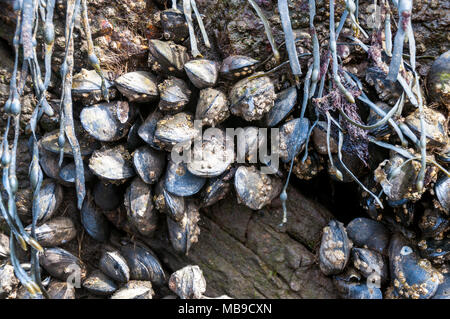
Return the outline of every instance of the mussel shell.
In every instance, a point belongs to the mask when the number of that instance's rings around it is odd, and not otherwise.
[[[169,288],[175,293],[182,299],[200,299],[206,290],[206,282],[201,269],[197,266],[188,265],[188,266],[178,270],[172,274],[169,280]]]
[[[231,147],[227,147],[227,138],[232,138],[226,135],[225,131],[215,128],[208,128],[203,134],[201,141],[194,145],[193,153],[193,157],[187,164],[187,169],[194,175],[202,177],[214,177],[223,173],[231,164],[234,160],[234,151]]]
[[[370,285],[358,282],[357,280],[353,279],[351,275],[349,277],[350,270],[342,274],[336,275],[333,278],[333,282],[338,291],[342,298],[347,299],[383,299],[382,293],[380,289],[373,285]]]
[[[396,81],[390,81],[386,79],[386,73],[381,69],[377,67],[368,67],[366,70],[366,80],[369,85],[374,86],[376,91],[379,98],[393,106],[400,96],[402,94],[403,90],[400,84]]]
[[[48,220],[54,216],[63,200],[63,191],[62,186],[50,180],[44,180],[41,188],[39,192],[39,201],[37,205],[37,222],[44,222]]]
[[[118,288],[114,281],[100,271],[99,270],[95,270],[83,281],[82,285],[86,290],[93,294],[103,296],[110,295],[114,293]]]
[[[319,265],[322,272],[326,275],[337,274],[343,271],[345,268],[349,259],[352,246],[352,243],[349,239],[343,224],[335,220],[331,220],[328,225],[324,227],[319,254]]]
[[[392,133],[392,130],[388,123],[369,130],[370,134],[375,137],[378,138],[382,138],[387,136]],[[372,109],[371,108],[367,121],[367,125],[373,125],[380,121],[381,119],[380,115],[377,113]],[[376,105],[383,111],[387,113],[391,110],[391,107],[385,103],[381,102],[377,102]]]
[[[81,129],[77,129],[76,132],[80,148],[81,156],[87,156],[91,155],[94,151],[100,147],[99,142],[94,139],[90,137],[85,133],[78,134],[77,131]],[[39,140],[39,144],[46,150],[53,153],[59,154],[60,152],[59,145],[58,147],[59,129],[54,131],[46,134]],[[66,137],[66,142],[63,148],[63,152],[64,156],[73,157],[73,151]]]
[[[187,255],[192,245],[198,241],[198,237],[200,233],[200,229],[198,225],[198,222],[200,218],[198,208],[196,204],[192,201],[188,201],[185,207],[187,207],[182,219],[179,221],[175,221],[168,216],[167,221],[169,236],[172,246],[177,253]]]
[[[145,120],[143,124],[139,127],[138,132],[139,137],[152,147],[159,150],[160,148],[154,141],[154,137],[157,125],[158,122],[162,119],[164,115],[163,114],[159,109],[156,109],[152,112],[151,112]]]
[[[187,85],[184,81],[180,79],[175,77],[169,76],[169,78],[165,80],[161,83],[158,86],[161,95],[160,100],[158,106],[161,111],[168,113],[174,113],[179,112],[184,109],[185,105],[189,102],[189,100],[191,93]]]
[[[274,104],[273,108],[266,114],[265,119],[265,123],[268,127],[272,127],[276,126],[284,119],[288,116],[293,109],[297,101],[297,89],[294,87],[290,87],[277,94]]]
[[[130,277],[130,270],[124,257],[117,251],[105,251],[102,256],[99,262],[99,267],[101,271],[114,280],[121,283],[125,283],[129,281]]]
[[[125,259],[130,269],[130,279],[135,280],[139,280],[150,281],[154,284],[159,286],[163,285],[166,280],[164,272],[159,261],[155,255],[151,250],[144,246],[138,243],[132,243],[123,245],[120,249],[122,255]]]
[[[19,281],[15,275],[14,271],[14,267],[11,265],[5,263],[1,265],[0,266],[0,299],[4,299],[8,297],[10,293],[16,289],[20,282]]]
[[[109,239],[110,230],[109,223],[105,216],[95,205],[94,201],[89,197],[84,200],[84,202],[80,213],[81,215],[81,222],[84,228],[89,235],[96,240],[101,242],[105,242]]]
[[[134,176],[135,172],[131,164],[131,156],[122,144],[117,146],[108,148],[104,147],[101,149],[94,152],[89,160],[89,167],[93,173],[102,179],[113,182],[122,182],[127,179]]]
[[[136,171],[139,176],[145,183],[149,184],[153,184],[157,182],[159,178],[162,174],[165,166],[165,161],[166,161],[164,153],[153,149],[147,146],[143,146],[134,151],[133,157],[133,165]]]
[[[81,71],[73,76],[72,87],[72,94],[75,100],[81,100],[85,104],[91,105],[99,102],[105,99],[104,98],[101,87],[102,83],[102,79],[95,70],[91,70],[81,69]],[[105,78],[105,85],[108,90],[108,98],[111,100],[115,98],[117,91],[113,88],[113,84]]]
[[[187,168],[186,164],[182,162],[178,163],[178,164],[172,161],[169,161],[164,178],[164,188],[169,192],[178,196],[190,196],[198,193],[205,183],[206,179],[192,174]]]
[[[227,98],[225,94],[219,90],[212,88],[207,88],[200,91],[200,92],[196,109],[195,118],[197,120],[202,120],[202,124],[205,125],[213,126],[213,127],[222,122],[229,117],[230,113],[228,106],[228,102]]]
[[[142,236],[151,236],[157,228],[158,220],[158,212],[154,209],[152,192],[150,186],[143,182],[140,178],[136,177],[127,189],[124,198],[124,206],[126,207],[128,219],[131,223],[139,232]]]
[[[66,243],[70,241],[76,237],[77,231],[73,222],[70,218],[66,217],[56,217],[39,226],[35,230],[35,238],[41,246],[46,247],[52,247],[59,246]],[[27,232],[31,232],[31,225],[26,228]]]
[[[190,60],[184,64],[184,68],[190,80],[197,88],[202,89],[209,87],[213,87],[216,83],[218,78],[218,66],[216,62],[204,59],[199,59],[195,60]]]
[[[64,185],[72,185],[75,183],[76,179],[76,167],[74,162],[72,162],[62,167],[59,171],[59,177],[62,181],[62,184],[64,181]],[[89,182],[93,180],[94,176],[90,170],[87,165],[85,166],[84,167],[84,171],[85,183]]]
[[[78,276],[78,275],[83,276],[84,266],[80,260],[69,252],[61,248],[46,248],[43,253],[41,253],[39,257],[39,261],[42,267],[53,277],[58,279],[62,281],[67,281],[71,275]]]
[[[156,99],[159,95],[157,84],[157,80],[155,76],[149,72],[143,71],[135,71],[124,74],[115,80],[115,84],[119,91],[131,102],[147,102]]]
[[[162,41],[154,39],[150,39],[148,44],[150,53],[149,56],[149,64],[153,71],[160,73],[171,75],[179,76],[183,76],[184,71],[183,67],[185,63],[190,59],[187,53],[187,49],[183,46],[175,44],[173,41]]]
[[[95,204],[102,210],[114,210],[120,205],[121,201],[121,196],[119,192],[118,186],[110,183],[105,183],[99,180],[95,185],[93,189],[93,195]]]
[[[309,152],[307,157],[303,163],[303,158],[298,156],[294,158],[294,163],[292,171],[297,178],[304,180],[309,180],[313,178],[324,169],[322,158],[317,153],[313,152]],[[290,163],[286,163],[285,166],[288,171],[290,167]]]
[[[432,101],[440,103],[444,105],[450,110],[450,84],[449,80],[450,70],[450,51],[447,51],[438,57],[433,63],[431,67],[427,76],[427,82],[428,94]]]
[[[427,145],[433,146],[444,147],[448,142],[448,131],[447,118],[440,112],[424,106],[423,115],[426,135],[427,141]],[[420,113],[418,109],[406,117],[405,122],[410,129],[420,138],[421,130],[420,117]]]
[[[50,283],[48,289],[47,287],[47,292],[51,300],[52,299],[75,299],[75,287],[65,282],[58,281],[52,280]]]
[[[39,162],[42,169],[45,174],[49,177],[57,180],[61,177],[59,175],[60,171],[59,160],[59,156],[54,153],[47,151],[42,147],[40,147],[39,150]]]
[[[189,30],[183,13],[177,9],[171,9],[173,8],[161,11],[160,16],[161,26],[163,31],[163,35],[165,40],[171,40],[177,43],[183,42],[189,35]]]
[[[360,247],[365,247],[386,256],[388,255],[388,249],[390,237],[389,231],[384,225],[379,222],[366,218],[356,218],[349,222],[346,228],[348,236],[352,241],[355,246]]]
[[[161,180],[157,185],[155,191],[155,195],[154,199],[155,205],[158,211],[165,213],[171,218],[176,221],[180,221],[183,218],[185,210],[185,197],[175,195],[167,191],[163,186],[164,182]]]
[[[230,110],[232,114],[242,117],[247,121],[259,120],[273,107],[276,96],[274,86],[270,78],[266,76],[262,76],[253,79],[245,78],[236,83],[232,88],[230,94]]]
[[[152,285],[150,281],[139,281],[131,280],[121,288],[114,293],[111,297],[111,299],[152,299],[154,292],[152,288]]]
[[[125,101],[114,101],[116,102],[105,103],[84,107],[80,114],[80,120],[83,127],[92,137],[99,141],[106,142],[116,141],[124,137],[127,133],[131,125],[131,121],[134,116],[134,108]]]
[[[224,59],[221,67],[219,71],[221,76],[227,79],[239,79],[243,77],[247,76],[253,73],[259,61],[246,56],[238,55],[231,55]]]
[[[172,115],[167,115],[158,121],[154,135],[154,142],[170,152],[176,144],[178,144],[183,147],[188,144],[200,133],[194,126],[192,115],[182,112]]]
[[[218,177],[212,178],[207,181],[205,186],[200,195],[202,202],[202,207],[207,207],[213,205],[224,198],[228,194],[231,189],[231,184],[236,170],[235,168],[231,168]]]
[[[242,129],[238,128],[236,130],[238,138],[237,149],[237,163],[245,163],[246,161],[249,163],[257,163],[259,150],[264,147],[267,142],[267,137],[264,133],[263,129],[254,126],[250,126]]]
[[[440,240],[431,239],[427,239],[420,241],[418,245],[420,254],[422,257],[427,259],[435,264],[442,264],[447,263],[450,259],[450,238],[445,238]]]
[[[306,118],[301,119],[299,118],[290,121],[281,126],[280,131],[280,157],[282,161],[286,163],[289,162],[301,152],[303,148],[307,138],[310,126],[309,120]]]
[[[9,237],[5,235],[2,233],[0,233],[0,259],[7,258],[9,258],[9,252],[10,254],[9,247],[10,243],[9,242]]]
[[[351,253],[354,267],[365,277],[378,281],[380,283],[385,283],[388,279],[388,266],[385,262],[383,256],[379,253],[368,249],[362,248],[357,248],[353,247]]]
[[[441,206],[447,214],[450,210],[450,177],[445,177],[439,178],[435,185],[435,192],[437,199],[438,199]]]
[[[327,144],[326,140],[327,132],[327,123],[323,121],[319,121],[314,128],[312,132],[312,136],[311,136],[314,147],[317,152],[322,155],[328,155]],[[336,140],[333,136],[334,135],[330,135],[330,152],[335,155],[338,151],[338,144]]]
[[[423,237],[431,238],[436,237],[443,238],[445,232],[450,229],[450,221],[447,216],[445,216],[437,209],[426,209],[419,223],[419,228],[421,229]]]
[[[444,277],[443,282],[439,285],[437,290],[435,294],[432,298],[433,299],[450,299],[450,273],[449,275],[448,273],[443,275]]]
[[[393,281],[395,289],[401,297],[415,299],[430,299],[435,293],[439,284],[439,279],[438,272],[432,267],[430,262],[424,259],[420,260],[414,247],[399,233],[395,233],[391,239],[389,249],[389,255],[391,279]]]
[[[135,121],[130,128],[128,132],[127,139],[127,148],[131,151],[144,144],[144,142],[140,137],[138,133],[139,129],[143,122],[139,113]]]
[[[254,210],[259,210],[272,201],[281,192],[282,184],[280,179],[273,175],[264,174],[253,166],[249,167],[241,166],[235,171],[234,181],[234,185],[239,203],[242,203]]]

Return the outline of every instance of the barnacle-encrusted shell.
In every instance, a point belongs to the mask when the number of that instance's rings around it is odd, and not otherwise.
[[[157,85],[161,94],[160,99],[158,106],[161,111],[168,113],[175,113],[183,110],[185,106],[189,101],[191,93],[186,83],[182,80],[173,76],[169,76],[169,78]]]
[[[424,120],[426,136],[429,144],[440,147],[445,146],[448,142],[448,133],[447,118],[440,112],[424,106]],[[406,117],[406,123],[416,135],[420,136],[421,129],[419,111],[418,109],[414,112]]]
[[[196,110],[195,119],[202,120],[202,124],[205,125],[213,126],[213,127],[222,122],[229,117],[230,113],[228,107],[228,102],[227,98],[225,94],[219,90],[212,88],[207,88],[200,91]]]
[[[136,71],[134,72],[126,73],[115,80],[116,86],[121,93],[131,102],[146,102],[151,101],[157,98],[159,94],[157,85],[157,81],[154,75],[148,72],[144,71]]]
[[[274,85],[269,77],[265,76],[261,76],[253,79],[245,78],[236,83],[231,90],[230,95],[230,104],[231,102],[230,110],[234,115],[242,117],[247,121],[259,120],[273,107],[276,96],[275,95]],[[258,73],[254,75],[260,74]]]
[[[182,42],[189,36],[189,32],[187,23],[185,17],[183,13],[177,9],[171,8],[160,12],[160,17],[161,25],[163,32],[163,36],[165,40],[171,40],[178,43]]]
[[[254,72],[257,65],[258,61],[252,58],[246,56],[238,55],[231,55],[224,59],[222,63],[220,70],[220,75],[225,78],[230,79],[238,79],[249,75]]]
[[[134,176],[135,172],[131,164],[131,156],[122,144],[111,148],[104,147],[101,149],[94,152],[89,161],[89,167],[93,173],[103,179],[111,181],[122,181]]]
[[[327,226],[323,230],[323,234],[319,254],[319,265],[322,272],[326,275],[337,274],[343,271],[345,268],[349,259],[352,243],[349,239],[343,224],[332,219]]]
[[[206,281],[200,268],[197,266],[188,265],[183,268],[178,270],[172,274],[169,280],[169,288],[175,293],[182,299],[200,299],[206,290]]]
[[[184,144],[188,144],[191,140],[199,134],[199,132],[194,126],[192,115],[182,112],[172,115],[168,115],[158,121],[155,133],[154,134],[154,142],[169,151],[173,148],[172,147],[178,143]]]
[[[190,59],[187,53],[187,49],[183,46],[175,44],[173,41],[164,41],[153,39],[149,41],[149,50],[150,52],[148,60],[149,65],[152,69],[155,72],[178,76],[182,76],[184,72],[183,65]]]

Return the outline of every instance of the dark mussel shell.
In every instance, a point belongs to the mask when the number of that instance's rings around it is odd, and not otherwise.
[[[423,118],[424,118],[425,129],[427,141],[427,146],[442,147],[446,146],[448,142],[448,132],[447,117],[439,111],[424,106],[424,114]],[[420,117],[420,113],[418,109],[406,117],[405,122],[408,127],[420,138],[421,130]]]
[[[414,220],[414,216],[416,209],[415,203],[414,203],[410,201],[406,201],[406,202],[402,204],[398,207],[394,208],[394,215],[396,222],[406,227],[410,227],[412,224]],[[389,205],[390,201],[388,201]]]
[[[80,214],[81,214],[81,222],[84,228],[89,235],[96,240],[101,242],[105,242],[108,240],[110,232],[109,222],[105,216],[96,206],[93,200],[88,196],[84,201]]]
[[[168,164],[164,178],[164,188],[171,193],[180,196],[190,196],[198,193],[205,183],[207,179],[194,175],[188,171],[186,164],[182,162],[178,163],[178,164],[170,160]]]
[[[122,255],[125,259],[130,269],[130,279],[135,280],[139,280],[150,281],[154,284],[160,286],[164,284],[166,280],[164,272],[159,261],[154,253],[150,249],[139,243],[132,242],[128,244],[123,245],[120,249]]]
[[[438,57],[433,63],[431,67],[427,76],[427,87],[429,96],[433,102],[440,103],[446,106],[450,111],[450,84],[449,80],[450,68],[450,51],[447,51]]]
[[[422,231],[422,235],[427,238],[431,238],[442,239],[446,231],[450,229],[450,221],[447,216],[443,215],[438,209],[426,209],[419,223],[419,227]]]
[[[157,80],[155,76],[149,72],[143,71],[136,71],[124,74],[115,80],[116,86],[121,93],[131,102],[148,102],[156,99],[159,95],[157,84]]]
[[[190,265],[178,270],[172,274],[169,280],[169,288],[175,293],[182,299],[200,299],[206,290],[206,281],[204,277],[201,269],[197,266]]]
[[[274,86],[272,80],[266,76],[262,76],[253,79],[245,78],[236,83],[232,88],[229,96],[230,100],[230,110],[232,114],[239,116],[248,121],[260,120],[264,115],[266,113],[273,107],[276,96]]]
[[[383,256],[379,253],[365,248],[357,248],[353,247],[351,253],[354,267],[365,277],[372,281],[373,284],[379,283],[378,284],[387,282],[388,278],[388,264],[384,260]]]
[[[183,13],[177,9],[171,9],[173,8],[161,11],[160,15],[160,19],[163,32],[163,36],[165,40],[171,40],[177,43],[183,42],[189,35],[189,31],[188,26]]]
[[[105,251],[102,256],[99,262],[99,267],[101,271],[114,280],[121,283],[125,283],[129,281],[130,277],[130,270],[124,257],[117,251]]]
[[[82,285],[85,289],[91,293],[96,295],[105,296],[113,294],[118,288],[114,281],[100,271],[95,269],[91,274],[90,273],[84,281],[83,281]]]
[[[102,83],[102,79],[95,70],[91,70],[81,69],[81,71],[73,76],[72,87],[72,93],[74,100],[80,100],[83,104],[90,105],[97,103],[104,100],[101,87]],[[113,84],[105,78],[105,84],[108,91],[108,98],[111,100],[116,97],[117,91],[113,88]]]
[[[180,45],[175,44],[173,41],[162,41],[154,39],[149,40],[149,47],[150,55],[149,53],[148,63],[152,70],[155,72],[167,75],[183,76],[184,72],[183,65],[189,60],[189,56],[185,47]]]
[[[241,166],[235,171],[234,181],[234,185],[239,203],[242,203],[254,210],[259,210],[271,202],[281,192],[282,184],[281,180],[277,177],[273,175],[264,174],[255,167],[253,166],[249,167]]]
[[[247,76],[254,72],[259,61],[249,57],[240,55],[231,55],[224,59],[221,67],[219,71],[221,76],[225,78],[230,80],[237,79]]]
[[[146,236],[151,236],[157,228],[158,220],[158,213],[156,209],[154,209],[152,192],[150,186],[143,182],[140,178],[136,177],[127,189],[124,198],[124,205],[127,211],[128,219],[141,235]]]
[[[324,169],[322,158],[317,153],[313,152],[309,152],[307,157],[303,163],[302,157],[294,157],[294,163],[292,171],[299,179],[305,180],[309,180],[316,176],[320,172]],[[289,171],[290,163],[286,163],[285,166]]]
[[[380,126],[369,130],[370,134],[375,137],[378,138],[382,138],[388,136],[392,131],[391,127],[387,123],[385,124]],[[377,113],[372,109],[370,109],[370,112],[367,121],[367,125],[373,125],[380,121],[382,119],[381,118],[378,113]],[[382,110],[387,113],[391,110],[391,108],[388,104],[381,102],[377,102],[376,105]]]
[[[368,84],[374,87],[377,93],[377,96],[384,101],[390,104],[390,105],[394,105],[399,98],[403,90],[401,86],[397,81],[393,82],[386,79],[386,75],[383,70],[377,67],[369,67],[366,71],[366,80]]]
[[[76,123],[75,128],[76,135],[80,146],[80,151],[82,156],[87,156],[91,155],[94,151],[100,147],[100,143],[91,137],[81,128],[81,124]],[[59,154],[60,150],[58,144],[59,133],[59,129],[48,133],[47,133],[39,140],[39,144],[46,150],[53,153]],[[73,157],[73,153],[72,148],[69,143],[67,138],[63,148],[64,157],[65,156]]]
[[[155,205],[158,211],[162,213],[166,213],[169,217],[176,221],[180,221],[183,218],[185,210],[185,197],[175,195],[167,191],[163,186],[164,182],[161,180],[156,186],[154,199]]]
[[[182,80],[172,76],[171,76],[158,85],[159,90],[161,95],[160,100],[158,106],[160,110],[166,113],[176,113],[182,111],[186,105],[189,101],[191,94],[190,90],[186,83]]]
[[[197,205],[192,201],[188,201],[186,204],[186,210],[183,217],[180,221],[175,221],[168,216],[167,221],[169,236],[172,246],[177,253],[187,255],[189,251],[191,246],[198,241],[198,237],[200,233],[200,229],[198,223],[200,217]]]
[[[299,118],[290,121],[281,126],[280,131],[280,157],[282,161],[286,163],[289,162],[301,152],[303,148],[307,138],[310,126],[309,120],[306,118],[301,119]]]
[[[138,132],[139,137],[152,147],[159,150],[160,148],[154,141],[154,137],[157,125],[158,122],[162,119],[164,115],[163,114],[159,109],[156,109],[152,112],[151,112],[145,120],[143,124],[139,127]]]
[[[391,279],[397,292],[401,297],[413,299],[430,299],[435,293],[439,284],[439,279],[438,272],[433,268],[428,260],[424,259],[420,259],[415,249],[401,234],[395,233],[391,239],[389,249],[389,255]]]
[[[359,281],[360,279],[359,275],[357,274],[355,270],[350,268],[345,272],[341,274],[335,275],[333,278],[333,282],[338,291],[342,298],[347,299],[383,299],[382,293],[380,289],[374,285],[368,283],[366,284]]]
[[[63,191],[62,186],[58,184],[49,179],[43,182],[41,188],[39,192],[39,201],[36,207],[37,209],[37,222],[43,222],[47,221],[52,218],[57,211],[63,200]],[[31,212],[28,213],[31,214]]]
[[[178,144],[182,147],[186,147],[200,132],[194,127],[193,116],[187,113],[182,112],[172,115],[167,115],[158,121],[154,135],[154,142],[161,147],[167,150],[167,151],[171,151],[174,146]]]
[[[139,129],[143,122],[143,120],[140,114],[138,112],[138,114],[135,121],[130,128],[128,132],[127,139],[127,149],[131,151],[144,144],[144,142],[140,137],[138,133]]]
[[[432,298],[433,299],[450,299],[450,274],[447,273],[447,274],[442,275],[444,276],[443,280],[440,284],[435,294]]]
[[[435,187],[435,193],[440,205],[444,211],[448,214],[450,210],[450,177],[442,177],[436,182]]]
[[[325,275],[329,275],[341,273],[345,268],[349,259],[352,246],[352,243],[349,239],[343,224],[332,219],[327,226],[323,230],[323,234],[319,254],[319,265],[321,270]]]
[[[225,94],[219,90],[212,88],[207,88],[200,91],[200,92],[196,109],[195,118],[197,120],[201,120],[203,125],[215,126],[219,124],[228,118],[230,114],[228,107],[228,102],[227,98]]]
[[[190,60],[184,64],[184,68],[190,80],[197,88],[202,89],[209,87],[213,87],[216,83],[218,78],[218,64],[214,61],[203,59],[199,59],[195,60]]]
[[[227,147],[227,138],[232,138],[226,135],[225,131],[215,128],[208,128],[203,134],[202,140],[195,144],[194,143],[194,148],[192,153],[193,157],[187,164],[187,169],[194,175],[202,177],[214,177],[223,173],[231,164],[234,160],[234,151],[231,147]]]
[[[323,121],[319,121],[314,128],[312,132],[312,136],[311,136],[314,147],[317,152],[322,155],[328,155],[327,144],[326,140],[327,132],[327,123]],[[334,135],[330,135],[330,152],[335,155],[338,151],[338,144],[336,140],[333,136]]]
[[[134,116],[134,108],[125,101],[113,101],[115,102],[105,103],[84,107],[80,114],[80,120],[83,127],[92,137],[99,141],[106,142],[116,141],[122,138],[127,134]]]
[[[152,283],[149,281],[141,281],[131,280],[121,288],[114,293],[111,297],[111,299],[152,299],[154,292],[152,288]]]
[[[389,231],[384,225],[379,222],[366,218],[355,218],[347,225],[346,229],[348,236],[357,247],[364,247],[370,249],[379,253],[385,256],[389,255],[388,254],[388,250],[390,235]]]
[[[234,176],[236,169],[232,168],[223,173],[223,174],[217,177],[208,179],[203,190],[200,195],[201,199],[201,203],[203,207],[207,207],[213,205],[224,198],[228,194],[231,189],[232,185],[232,180]]]
[[[9,237],[5,235],[2,233],[0,233],[0,259],[8,258],[9,256],[9,245],[10,245],[9,241]]]
[[[277,126],[280,122],[288,116],[293,109],[297,101],[297,89],[294,87],[290,87],[277,94],[274,104],[273,108],[266,114],[265,118],[265,122],[266,126],[271,127]]]
[[[104,180],[112,182],[122,182],[129,178],[134,176],[135,172],[131,164],[131,156],[123,145],[118,145],[114,147],[104,147],[101,149],[94,152],[89,160],[89,167],[94,174]]]
[[[61,169],[59,165],[59,156],[54,153],[47,151],[42,147],[39,147],[39,162],[41,167],[43,171],[47,176],[56,180],[59,180],[60,176],[59,177],[60,169]]]
[[[110,183],[106,183],[99,181],[94,185],[93,192],[94,202],[100,209],[105,210],[114,210],[120,205],[121,201],[121,196],[119,192],[118,186]]]
[[[438,265],[441,265],[450,261],[450,238],[439,239],[441,240],[431,239],[425,239],[419,242],[418,245],[421,256]]]
[[[69,252],[61,248],[46,248],[44,252],[40,254],[39,259],[41,266],[53,277],[58,279],[62,281],[66,281],[70,278],[75,279],[75,281],[79,278],[84,276],[84,266],[80,260]]]
[[[60,169],[59,173],[59,177],[64,185],[69,185],[73,186],[75,184],[76,176],[76,167],[74,162],[71,162]],[[94,176],[87,165],[85,165],[84,167],[84,171],[85,183],[89,182],[93,180]]]
[[[58,281],[54,280],[53,279],[50,283],[48,289],[47,287],[47,292],[51,300],[52,299],[75,299],[75,287],[72,285],[65,282]]]
[[[149,184],[153,184],[157,182],[162,174],[164,169],[166,160],[164,153],[153,149],[147,146],[143,146],[135,150],[133,154],[133,165],[136,171],[139,176],[145,183]]]
[[[70,241],[76,237],[77,231],[73,222],[70,218],[66,217],[55,217],[47,222],[35,228],[35,233],[36,237],[35,238],[41,246],[46,247],[52,247],[59,246],[66,243]],[[31,225],[26,228],[29,233],[31,230]]]

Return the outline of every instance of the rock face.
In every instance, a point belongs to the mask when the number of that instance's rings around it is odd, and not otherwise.
[[[179,256],[171,249],[167,249],[171,246],[165,239],[158,236],[147,242],[157,253],[165,264],[175,270],[190,264],[197,264],[202,270],[207,283],[206,296],[216,297],[225,294],[234,298],[336,298],[337,294],[330,278],[325,277],[320,271],[316,261],[315,252],[321,237],[321,230],[328,222],[332,216],[327,210],[303,196],[292,188],[288,189],[288,226],[282,230],[278,226],[282,218],[282,208],[269,208],[256,212],[236,203],[234,198],[229,197],[202,212],[200,224],[201,230],[198,243],[192,246],[188,256]]]

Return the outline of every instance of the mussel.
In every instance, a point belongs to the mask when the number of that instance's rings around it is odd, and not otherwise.
[[[335,220],[331,220],[327,226],[323,230],[323,234],[319,254],[319,265],[322,272],[326,275],[337,274],[343,271],[345,268],[349,259],[352,246],[352,243],[349,239],[343,224]]]
[[[157,81],[154,75],[149,72],[143,71],[137,71],[133,72],[127,73],[119,77],[115,80],[115,84],[119,91],[131,102],[146,102],[154,100],[159,96]]]

